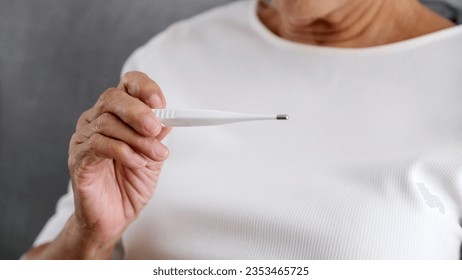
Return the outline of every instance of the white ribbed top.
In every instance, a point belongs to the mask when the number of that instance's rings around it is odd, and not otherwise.
[[[258,20],[255,14],[255,1],[243,1],[219,8],[174,25],[134,53],[127,62],[123,71],[140,70],[149,74],[162,88],[170,108],[211,109],[262,114],[280,112],[290,114],[290,120],[282,122],[252,122],[210,127],[175,128],[166,141],[171,153],[163,171],[155,197],[123,237],[126,257],[131,259],[358,259],[459,259],[462,240],[462,86],[460,76],[462,72],[462,27],[456,27],[400,43],[364,49],[345,49],[310,46],[287,41],[272,34]],[[36,243],[51,239],[71,209],[64,201]]]

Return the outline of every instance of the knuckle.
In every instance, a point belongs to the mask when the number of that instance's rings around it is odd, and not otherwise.
[[[98,102],[104,102],[108,100],[113,93],[113,91],[116,89],[112,87],[107,89],[99,96]]]
[[[91,128],[92,132],[97,133],[104,133],[110,125],[110,124],[112,121],[112,119],[111,114],[107,113],[103,113],[94,121],[92,126]]]
[[[133,94],[137,92],[138,90],[138,86],[136,82],[135,82],[138,78],[140,76],[141,72],[135,71],[132,71],[125,73],[121,79],[121,83],[125,89],[129,94]]]
[[[102,93],[98,99],[98,100],[95,105],[96,109],[100,112],[104,112],[107,110],[108,106],[114,99],[119,90],[116,88],[112,88],[114,87],[107,89],[106,91]]]
[[[113,123],[114,122],[114,118],[113,114],[106,112],[102,114],[101,114],[99,118],[101,123],[105,125],[109,125]]]
[[[131,149],[129,146],[122,142],[117,142],[112,145],[111,149],[114,155],[117,155],[122,158],[127,158],[131,156]]]
[[[90,127],[90,130],[94,133],[99,133],[104,132],[104,119],[103,121],[101,117],[98,117],[93,123]]]
[[[138,84],[131,81],[129,81],[126,85],[126,89],[127,93],[133,96],[134,95],[139,92],[139,88]]]
[[[70,142],[72,144],[77,142],[77,136],[78,138],[77,133],[78,132],[75,132],[71,135]]]
[[[100,139],[100,135],[95,133],[96,134],[91,135],[89,139],[87,141],[87,145],[89,149],[93,151],[98,149]]]
[[[134,71],[129,71],[125,73],[124,73],[121,79],[122,82],[124,82],[130,79],[131,76],[135,74],[133,73],[137,73]]]
[[[78,132],[74,132],[71,137],[69,143],[69,152],[70,152],[72,148],[76,145],[80,144],[81,142],[80,138],[81,138],[79,133]]]
[[[71,137],[68,153],[68,158],[67,162],[69,171],[72,173],[76,168],[83,160],[87,154],[88,150],[81,146],[78,146],[82,143],[81,140],[82,136],[79,133],[75,132]]]
[[[132,71],[124,74],[121,81],[125,89],[130,95],[135,96],[141,98],[145,98],[148,96],[139,96],[144,95],[149,92],[159,92],[160,89],[156,83],[148,77],[145,73],[137,71]]]
[[[89,111],[90,109],[86,110],[79,116],[78,122],[82,122],[86,120],[89,114]]]
[[[143,150],[151,144],[151,141],[146,138],[139,135],[132,135],[130,140],[133,146],[140,150]]]
[[[91,113],[91,109],[88,109],[85,111],[80,115],[76,125],[76,128],[80,125],[87,123],[88,123],[88,120]]]
[[[134,70],[135,71],[129,71],[124,74],[122,78],[122,80],[127,80],[132,79],[139,76],[146,75],[142,72],[138,71]]]
[[[153,112],[148,108],[150,107],[145,106],[141,103],[132,103],[134,104],[129,104],[131,105],[126,107],[128,108],[123,108],[125,113],[124,114],[125,117],[129,120],[131,124],[139,125],[143,125],[143,120]]]

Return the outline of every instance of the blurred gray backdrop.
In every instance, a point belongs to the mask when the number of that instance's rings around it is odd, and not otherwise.
[[[121,66],[129,54],[136,48],[175,21],[186,18],[215,6],[225,4],[234,0],[89,0],[83,1],[61,0],[0,0],[0,259],[16,259],[30,247],[35,237],[54,210],[56,201],[66,190],[68,180],[67,161],[68,142],[80,113],[90,107],[105,88],[117,85]],[[439,3],[435,0],[425,0],[433,9],[450,18],[460,21],[460,11]],[[462,7],[462,0],[447,0],[455,7]]]
[[[91,0],[82,1],[62,0],[0,0],[0,259],[17,259],[29,247],[46,221],[54,211],[56,201],[66,190],[68,180],[67,161],[68,142],[72,134],[79,115],[93,104],[102,91],[108,87],[117,85],[122,64],[132,51],[172,23],[216,6],[231,2],[231,0]]]

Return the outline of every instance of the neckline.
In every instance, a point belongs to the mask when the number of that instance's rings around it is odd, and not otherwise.
[[[455,34],[462,33],[462,25],[458,25],[407,40],[377,46],[357,48],[348,48],[324,46],[320,46],[300,43],[288,40],[278,36],[271,31],[262,23],[257,14],[258,0],[252,0],[252,3],[250,3],[249,14],[250,21],[252,25],[260,35],[273,44],[285,49],[303,51],[315,51],[324,53],[353,54],[358,53],[362,54],[369,53],[374,53],[393,52],[400,51],[428,44],[429,43],[451,37]]]

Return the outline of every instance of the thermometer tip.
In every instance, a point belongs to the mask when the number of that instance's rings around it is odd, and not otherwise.
[[[278,114],[276,117],[277,120],[288,120],[289,118],[290,117],[286,114]]]

